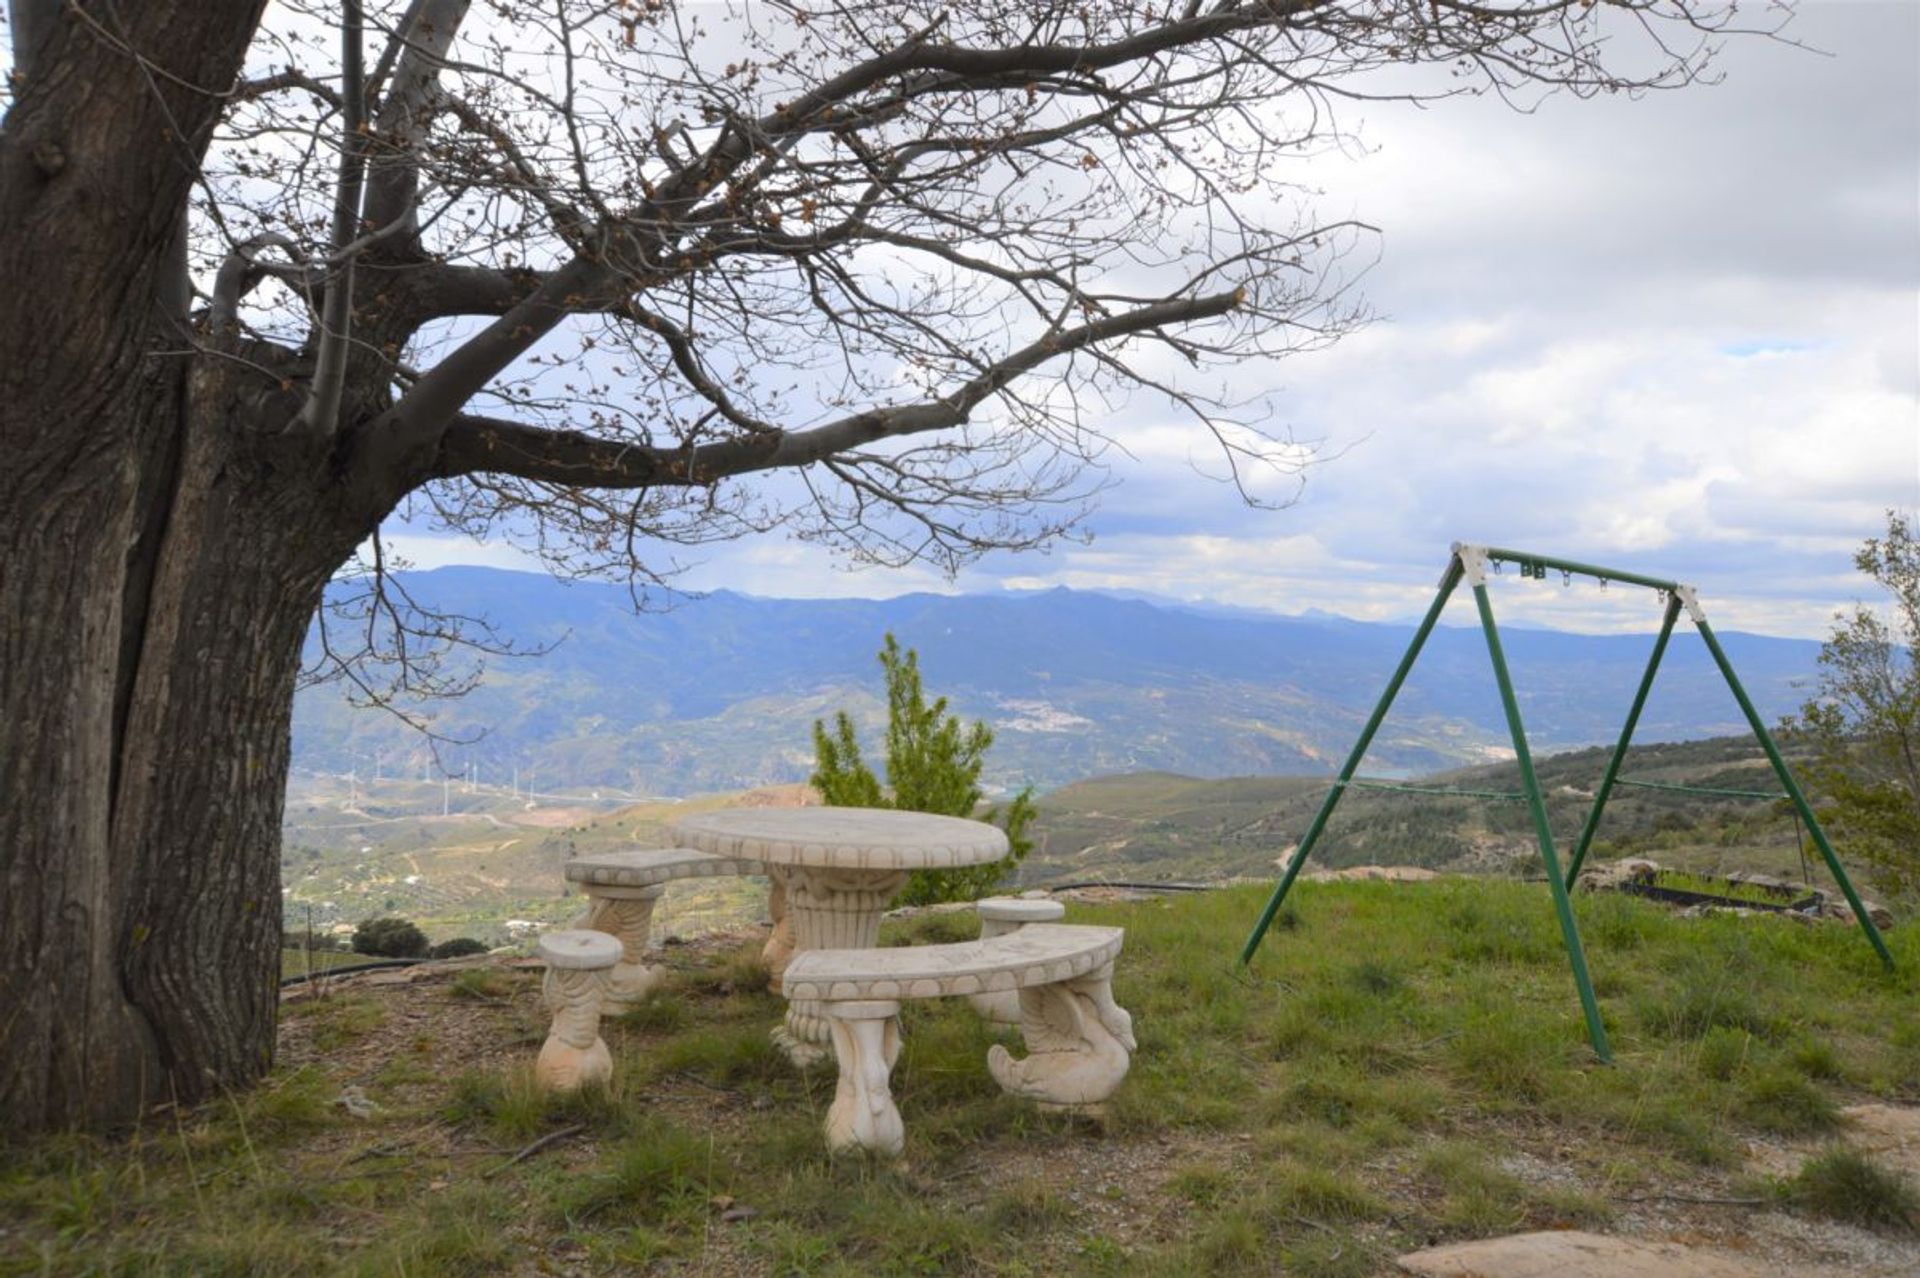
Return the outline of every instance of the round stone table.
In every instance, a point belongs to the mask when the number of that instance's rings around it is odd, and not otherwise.
[[[882,914],[911,871],[982,865],[1003,859],[1010,849],[1004,832],[990,824],[967,819],[894,810],[830,807],[727,809],[683,817],[669,825],[672,838],[683,847],[764,863],[785,910],[776,916],[776,932],[766,951],[775,989],[794,951],[875,948]],[[815,1001],[793,1000],[776,1039],[802,1065],[819,1059],[831,1049],[828,1025]]]

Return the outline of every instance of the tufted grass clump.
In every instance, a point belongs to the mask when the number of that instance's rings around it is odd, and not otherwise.
[[[1787,1201],[1820,1215],[1886,1232],[1910,1234],[1920,1233],[1920,1196],[1911,1179],[1878,1163],[1863,1154],[1844,1147],[1836,1147],[1807,1161],[1781,1188]]]
[[[1839,1106],[1825,1091],[1802,1075],[1784,1066],[1773,1066],[1757,1072],[1740,1083],[1736,1106],[1740,1115],[1755,1127],[1766,1132],[1787,1135],[1803,1135],[1833,1130],[1839,1123]]]

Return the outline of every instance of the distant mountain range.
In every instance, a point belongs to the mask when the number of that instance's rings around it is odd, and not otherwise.
[[[919,652],[928,690],[996,728],[988,775],[995,785],[1051,788],[1097,775],[1157,769],[1197,777],[1331,772],[1345,755],[1408,641],[1412,628],[1322,616],[1286,617],[1192,609],[1069,589],[1023,594],[901,597],[887,600],[781,600],[720,592],[636,617],[624,588],[462,566],[406,575],[413,596],[447,612],[482,617],[523,647],[554,646],[542,657],[491,659],[483,683],[466,697],[425,707],[439,733],[474,744],[440,746],[440,761],[456,773],[473,767],[483,781],[545,791],[602,788],[638,795],[682,795],[801,780],[811,771],[811,722],[845,708],[877,748],[883,710],[876,652],[886,631]],[[1508,742],[1481,632],[1467,625],[1437,629],[1379,738],[1370,771],[1416,774],[1502,758]],[[1513,627],[1502,634],[1535,749],[1564,749],[1612,741],[1644,663],[1652,636],[1594,636]],[[422,775],[429,768],[427,742],[391,715],[350,708],[337,685],[303,690],[295,707],[294,764],[298,770]],[[1644,717],[1639,740],[1687,740],[1746,731],[1738,710],[1697,638],[1677,634]],[[1720,636],[1758,706],[1771,722],[1803,701],[1820,645],[1730,632]]]

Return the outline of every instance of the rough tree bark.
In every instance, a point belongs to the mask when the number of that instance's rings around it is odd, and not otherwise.
[[[130,1120],[155,1101],[256,1078],[270,1055],[273,991],[258,978],[279,942],[278,845],[290,699],[302,638],[324,581],[369,528],[369,508],[326,479],[330,457],[305,457],[275,429],[291,411],[272,383],[236,362],[189,352],[178,237],[195,161],[222,98],[186,86],[231,86],[259,15],[259,0],[228,0],[191,6],[129,6],[127,35],[147,66],[82,24],[43,21],[35,47],[18,51],[23,89],[0,134],[0,440],[9,463],[0,480],[0,721],[16,728],[0,763],[0,1106],[9,1130]]]

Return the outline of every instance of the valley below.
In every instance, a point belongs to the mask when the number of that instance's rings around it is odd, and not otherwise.
[[[1409,626],[1330,617],[1211,611],[1080,591],[784,601],[719,592],[639,614],[621,588],[477,567],[402,574],[409,600],[471,620],[529,656],[493,658],[465,696],[401,706],[415,721],[355,706],[337,684],[308,687],[297,699],[284,838],[284,910],[290,934],[342,935],[364,918],[390,913],[417,920],[435,940],[464,935],[499,945],[579,914],[561,870],[575,852],[662,844],[674,815],[720,804],[805,802],[814,724],[847,712],[870,750],[880,749],[887,716],[876,652],[887,633],[918,654],[928,693],[995,732],[981,780],[991,800],[1031,786],[1039,803],[1035,848],[1013,888],[1071,883],[1265,880],[1304,831],[1412,632]],[[1575,634],[1511,626],[1504,638],[1558,838],[1572,840],[1646,658],[1651,636]],[[1440,626],[1375,740],[1365,774],[1489,792],[1518,790],[1509,741],[1479,629]],[[1327,868],[1372,863],[1529,875],[1539,868],[1523,804],[1354,788],[1314,857]],[[1759,751],[1700,643],[1684,635],[1673,643],[1638,734],[1645,741],[1628,768],[1654,780],[1771,789]],[[1654,847],[1685,868],[1801,872],[1791,820],[1766,802],[1721,802],[1645,789],[1620,791],[1609,808],[1600,856]],[[1809,642],[1730,633],[1721,637],[1763,717],[1775,721],[1804,700],[1819,646]],[[659,934],[692,934],[759,915],[765,889],[733,881],[677,885],[659,908]]]
[[[284,858],[285,914],[289,934],[347,935],[361,919],[385,914],[412,918],[436,941],[464,935],[502,946],[578,916],[584,906],[563,881],[564,862],[576,853],[668,844],[668,823],[682,813],[738,804],[791,805],[818,801],[800,784],[675,799],[601,792],[532,795],[506,787],[307,774],[296,775],[288,793]],[[1326,776],[1205,778],[1151,772],[1098,777],[1040,794],[1033,850],[1007,890],[1091,883],[1206,884],[1273,880],[1325,797]],[[1385,865],[1523,878],[1539,876],[1539,858],[1524,804],[1507,800],[1354,788],[1345,796],[1313,858],[1315,868]],[[1594,847],[1596,861],[1637,854],[1695,872],[1751,871],[1827,886],[1826,876],[1783,802],[1681,793],[1629,785],[1616,789]],[[1777,789],[1757,744],[1737,737],[1635,748],[1622,775],[1651,783],[1760,791]],[[673,884],[657,909],[656,936],[688,938],[763,919],[766,889],[758,880],[716,879]],[[1566,855],[1584,822],[1608,752],[1590,748],[1545,756],[1537,765],[1558,844]],[[1494,764],[1424,776],[1421,785],[1487,793],[1518,792],[1517,770],[1510,764]]]

